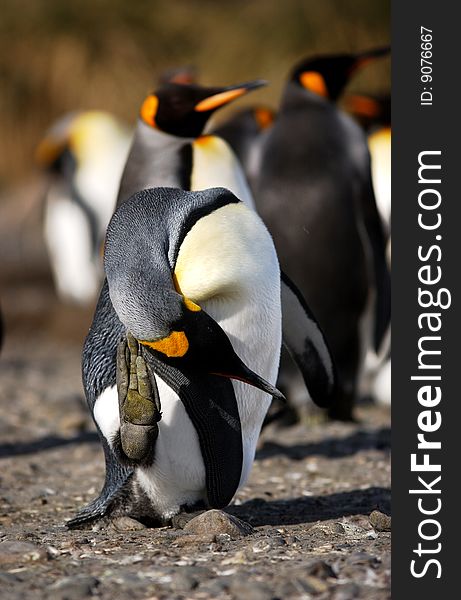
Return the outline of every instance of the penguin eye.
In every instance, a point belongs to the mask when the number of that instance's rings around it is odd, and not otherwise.
[[[327,86],[324,77],[319,73],[315,71],[304,71],[299,77],[300,82],[304,88],[321,96],[328,98],[329,96]]]
[[[141,107],[140,112],[141,117],[144,122],[152,127],[156,127],[155,118],[157,113],[159,101],[156,95],[152,94],[147,97],[144,101]]]

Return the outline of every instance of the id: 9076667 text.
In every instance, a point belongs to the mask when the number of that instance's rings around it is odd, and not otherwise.
[[[420,31],[421,48],[420,57],[420,80],[424,85],[420,97],[420,102],[421,106],[432,106],[433,97],[432,90],[432,30],[421,26]]]

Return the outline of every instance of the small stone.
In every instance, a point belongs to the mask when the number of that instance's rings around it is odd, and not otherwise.
[[[272,591],[269,586],[264,583],[257,581],[246,580],[239,575],[231,578],[230,581],[229,590],[233,598],[241,598],[247,600],[271,600],[274,596]]]
[[[337,577],[334,571],[331,566],[324,561],[320,560],[315,560],[307,565],[305,571],[307,575],[313,576],[323,580],[330,578],[335,578]]]
[[[54,559],[58,557],[60,555],[60,551],[56,548],[53,546],[50,545],[46,547],[46,549],[47,557],[50,559]]]
[[[0,564],[6,564],[21,561],[35,561],[45,557],[46,555],[45,550],[36,545],[29,542],[15,541],[4,541],[0,543]]]
[[[219,534],[216,534],[215,537],[215,542],[222,544],[225,544],[231,541],[232,538],[231,537],[228,533],[223,533]]]
[[[80,575],[72,577],[67,577],[60,579],[50,586],[46,597],[50,600],[80,600],[92,596],[99,584],[99,580],[95,577]]]
[[[21,581],[16,575],[11,573],[3,572],[0,571],[0,585],[1,587],[11,585],[13,585]]]
[[[357,600],[360,596],[360,589],[356,584],[352,583],[348,583],[336,587],[333,592],[331,596],[331,600]]]
[[[371,513],[369,517],[369,521],[376,531],[391,531],[391,517],[379,511],[376,510]]]
[[[112,526],[118,531],[122,532],[131,531],[139,531],[147,528],[146,526],[137,520],[127,516],[122,516],[120,517],[112,518],[111,522]]]
[[[184,531],[200,535],[212,535],[227,534],[233,539],[239,538],[253,533],[254,529],[248,524],[234,516],[226,513],[220,510],[213,509],[205,512],[188,522],[184,527]]]
[[[343,525],[338,522],[333,523],[319,523],[312,526],[307,533],[316,535],[323,534],[323,536],[329,536],[341,534],[345,534],[345,529]]]

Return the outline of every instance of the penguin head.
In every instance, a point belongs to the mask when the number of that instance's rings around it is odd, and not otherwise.
[[[279,391],[247,367],[235,352],[229,339],[218,323],[199,306],[181,293],[168,257],[168,248],[174,241],[164,222],[155,218],[155,208],[164,203],[174,206],[189,206],[199,197],[211,196],[212,201],[221,202],[229,197],[229,201],[236,202],[236,198],[227,190],[216,188],[198,192],[191,192],[170,188],[154,188],[137,193],[119,207],[109,223],[106,237],[104,263],[111,301],[120,320],[126,328],[144,348],[147,358],[150,352],[161,362],[192,374],[196,372],[241,380],[274,396],[283,397]],[[183,231],[190,216],[186,211],[176,211],[172,227]]]
[[[79,164],[95,162],[101,157],[106,155],[120,140],[128,136],[128,128],[119,119],[107,112],[94,110],[68,113],[61,118],[48,130],[36,149],[35,157],[38,164],[44,168],[55,171],[61,168],[61,159],[64,154],[71,155],[74,161]]]
[[[227,87],[204,87],[194,84],[165,83],[156,92],[149,95],[144,101],[141,107],[140,114],[141,120],[148,125],[175,136],[195,138],[200,136],[208,120],[214,111],[254,89],[267,85],[265,81],[258,80]]]
[[[388,54],[391,49],[388,47],[382,47],[361,53],[351,54],[326,55],[313,57],[303,60],[295,66],[291,75],[291,79],[308,91],[323,97],[332,101],[336,101],[349,81],[350,77],[354,74],[356,70],[375,59]]]

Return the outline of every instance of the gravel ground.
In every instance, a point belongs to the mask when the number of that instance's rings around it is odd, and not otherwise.
[[[226,511],[254,527],[249,534],[227,516],[220,514],[213,530],[191,521],[184,529],[147,529],[126,517],[82,530],[69,531],[64,524],[83,505],[97,495],[104,479],[103,455],[83,401],[80,374],[81,338],[88,324],[89,314],[56,309],[51,300],[37,305],[24,293],[2,297],[11,331],[0,359],[0,401],[3,410],[0,425],[0,595],[4,600],[38,598],[69,600],[91,597],[106,599],[202,599],[213,598],[254,600],[304,598],[347,600],[361,598],[381,600],[390,597],[390,484],[390,417],[388,409],[366,406],[360,407],[356,424],[330,423],[280,429],[272,425],[263,432],[251,478]]]

